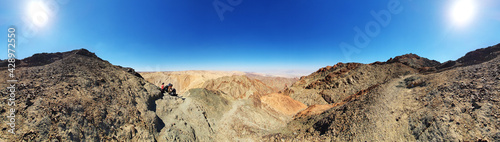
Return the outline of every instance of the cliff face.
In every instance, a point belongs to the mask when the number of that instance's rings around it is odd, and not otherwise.
[[[154,100],[161,97],[159,89],[135,74],[133,70],[115,66],[99,58],[85,49],[61,53],[45,54],[37,54],[19,61],[15,72],[18,82],[16,96],[16,135],[7,134],[6,131],[2,131],[1,138],[16,141],[26,140],[43,141],[47,140],[72,141],[89,141],[110,140],[126,141],[130,140],[137,141],[154,141],[158,131],[162,129],[163,123],[154,112],[155,105]],[[1,99],[4,100],[8,98],[7,84],[1,84]],[[0,118],[3,122],[7,121],[7,107],[2,107]],[[1,80],[7,80],[7,72],[5,68],[0,74]],[[1,106],[7,106],[6,101],[0,101]],[[0,123],[1,128],[7,128],[6,123]]]

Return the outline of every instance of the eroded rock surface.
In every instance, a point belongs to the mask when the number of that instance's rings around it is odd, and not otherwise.
[[[109,141],[154,141],[157,134],[162,128],[157,125],[162,123],[153,110],[154,100],[161,97],[159,88],[132,73],[130,69],[115,66],[84,49],[67,52],[50,54],[37,54],[20,61],[21,66],[16,68],[16,77],[18,81],[16,94],[16,135],[7,134],[7,123],[1,123],[0,127],[5,130],[1,132],[0,139],[15,141],[98,141],[102,140]],[[7,122],[6,113],[7,105],[6,101],[1,101],[2,109],[0,116],[2,122]],[[6,100],[9,96],[6,84],[1,84],[1,99]],[[7,80],[7,71],[5,68],[0,74],[1,80]]]
[[[368,65],[346,65],[342,64],[332,67],[328,67],[301,79],[289,92],[295,98],[311,105],[306,109],[298,113],[294,120],[289,123],[287,127],[280,132],[262,137],[267,141],[420,141],[500,141],[500,89],[500,57],[497,57],[499,45],[473,51],[459,59],[458,63],[442,68],[443,65],[425,66],[435,68],[437,70],[420,70],[421,66],[413,65],[413,60],[403,60],[401,64],[399,59],[393,60],[398,62],[378,62]],[[299,95],[310,95],[306,93],[301,93],[301,89],[308,90],[321,90],[316,92],[327,91],[347,90],[348,96],[337,92],[333,95],[341,95],[336,98],[315,102],[304,99]],[[360,81],[351,76],[360,74],[363,70],[362,68],[370,68],[369,71],[378,75],[371,75],[364,72],[366,78]],[[340,85],[355,82],[347,86]],[[331,74],[335,75],[331,80]],[[334,100],[327,103],[326,100]],[[339,87],[335,86],[339,82]]]
[[[16,103],[16,135],[7,134],[8,125],[1,123],[0,141],[256,141],[500,141],[500,68],[499,45],[470,52],[458,60],[441,63],[411,54],[399,56],[384,62],[376,62],[371,64],[349,63],[339,63],[333,66],[328,66],[300,79],[287,88],[282,85],[291,80],[269,79],[265,81],[259,77],[252,77],[245,73],[208,76],[198,73],[179,75],[175,78],[162,78],[164,73],[137,73],[131,68],[125,68],[113,65],[84,49],[60,53],[49,53],[37,54],[20,61],[16,72],[18,81]],[[171,79],[173,83],[183,86],[178,97],[160,93],[159,87],[160,83],[156,78],[160,80]],[[0,120],[7,121],[7,103],[1,100]],[[8,96],[7,84],[1,84],[1,99],[6,100]],[[7,70],[2,65],[0,79],[7,80]],[[156,84],[149,83],[143,76]],[[4,60],[0,64],[5,65]]]

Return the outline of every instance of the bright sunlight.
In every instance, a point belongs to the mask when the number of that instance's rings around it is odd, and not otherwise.
[[[462,27],[467,25],[473,20],[475,15],[476,15],[476,4],[474,0],[454,0],[451,7],[450,16],[452,24],[458,26]]]

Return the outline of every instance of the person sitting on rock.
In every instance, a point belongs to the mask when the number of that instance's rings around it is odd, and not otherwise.
[[[173,96],[177,96],[175,88],[173,88],[173,86],[170,82],[167,86],[166,91],[169,95]]]

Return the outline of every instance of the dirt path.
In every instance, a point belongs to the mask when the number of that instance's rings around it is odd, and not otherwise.
[[[245,104],[245,100],[249,100],[247,99],[252,95],[248,95],[251,93],[247,93],[246,96],[245,95],[243,99],[241,99],[233,101],[231,106],[233,107],[230,110],[223,114],[223,115],[220,120],[221,121],[228,121],[230,118],[235,116],[235,112],[241,107]]]
[[[374,120],[376,133],[373,135],[376,140],[387,141],[411,141],[412,136],[409,131],[408,124],[408,117],[410,113],[417,109],[418,103],[414,101],[414,99],[412,96],[414,90],[408,89],[404,87],[396,87],[407,78],[413,75],[408,75],[403,77],[394,79],[383,85],[382,87],[384,87],[376,103],[372,106],[371,113],[367,114]]]
[[[236,111],[237,111],[237,109],[244,105],[245,102],[241,100],[236,101],[232,102],[232,108],[230,110],[223,114],[223,115],[220,120],[221,121],[227,121],[229,118],[234,116]]]

